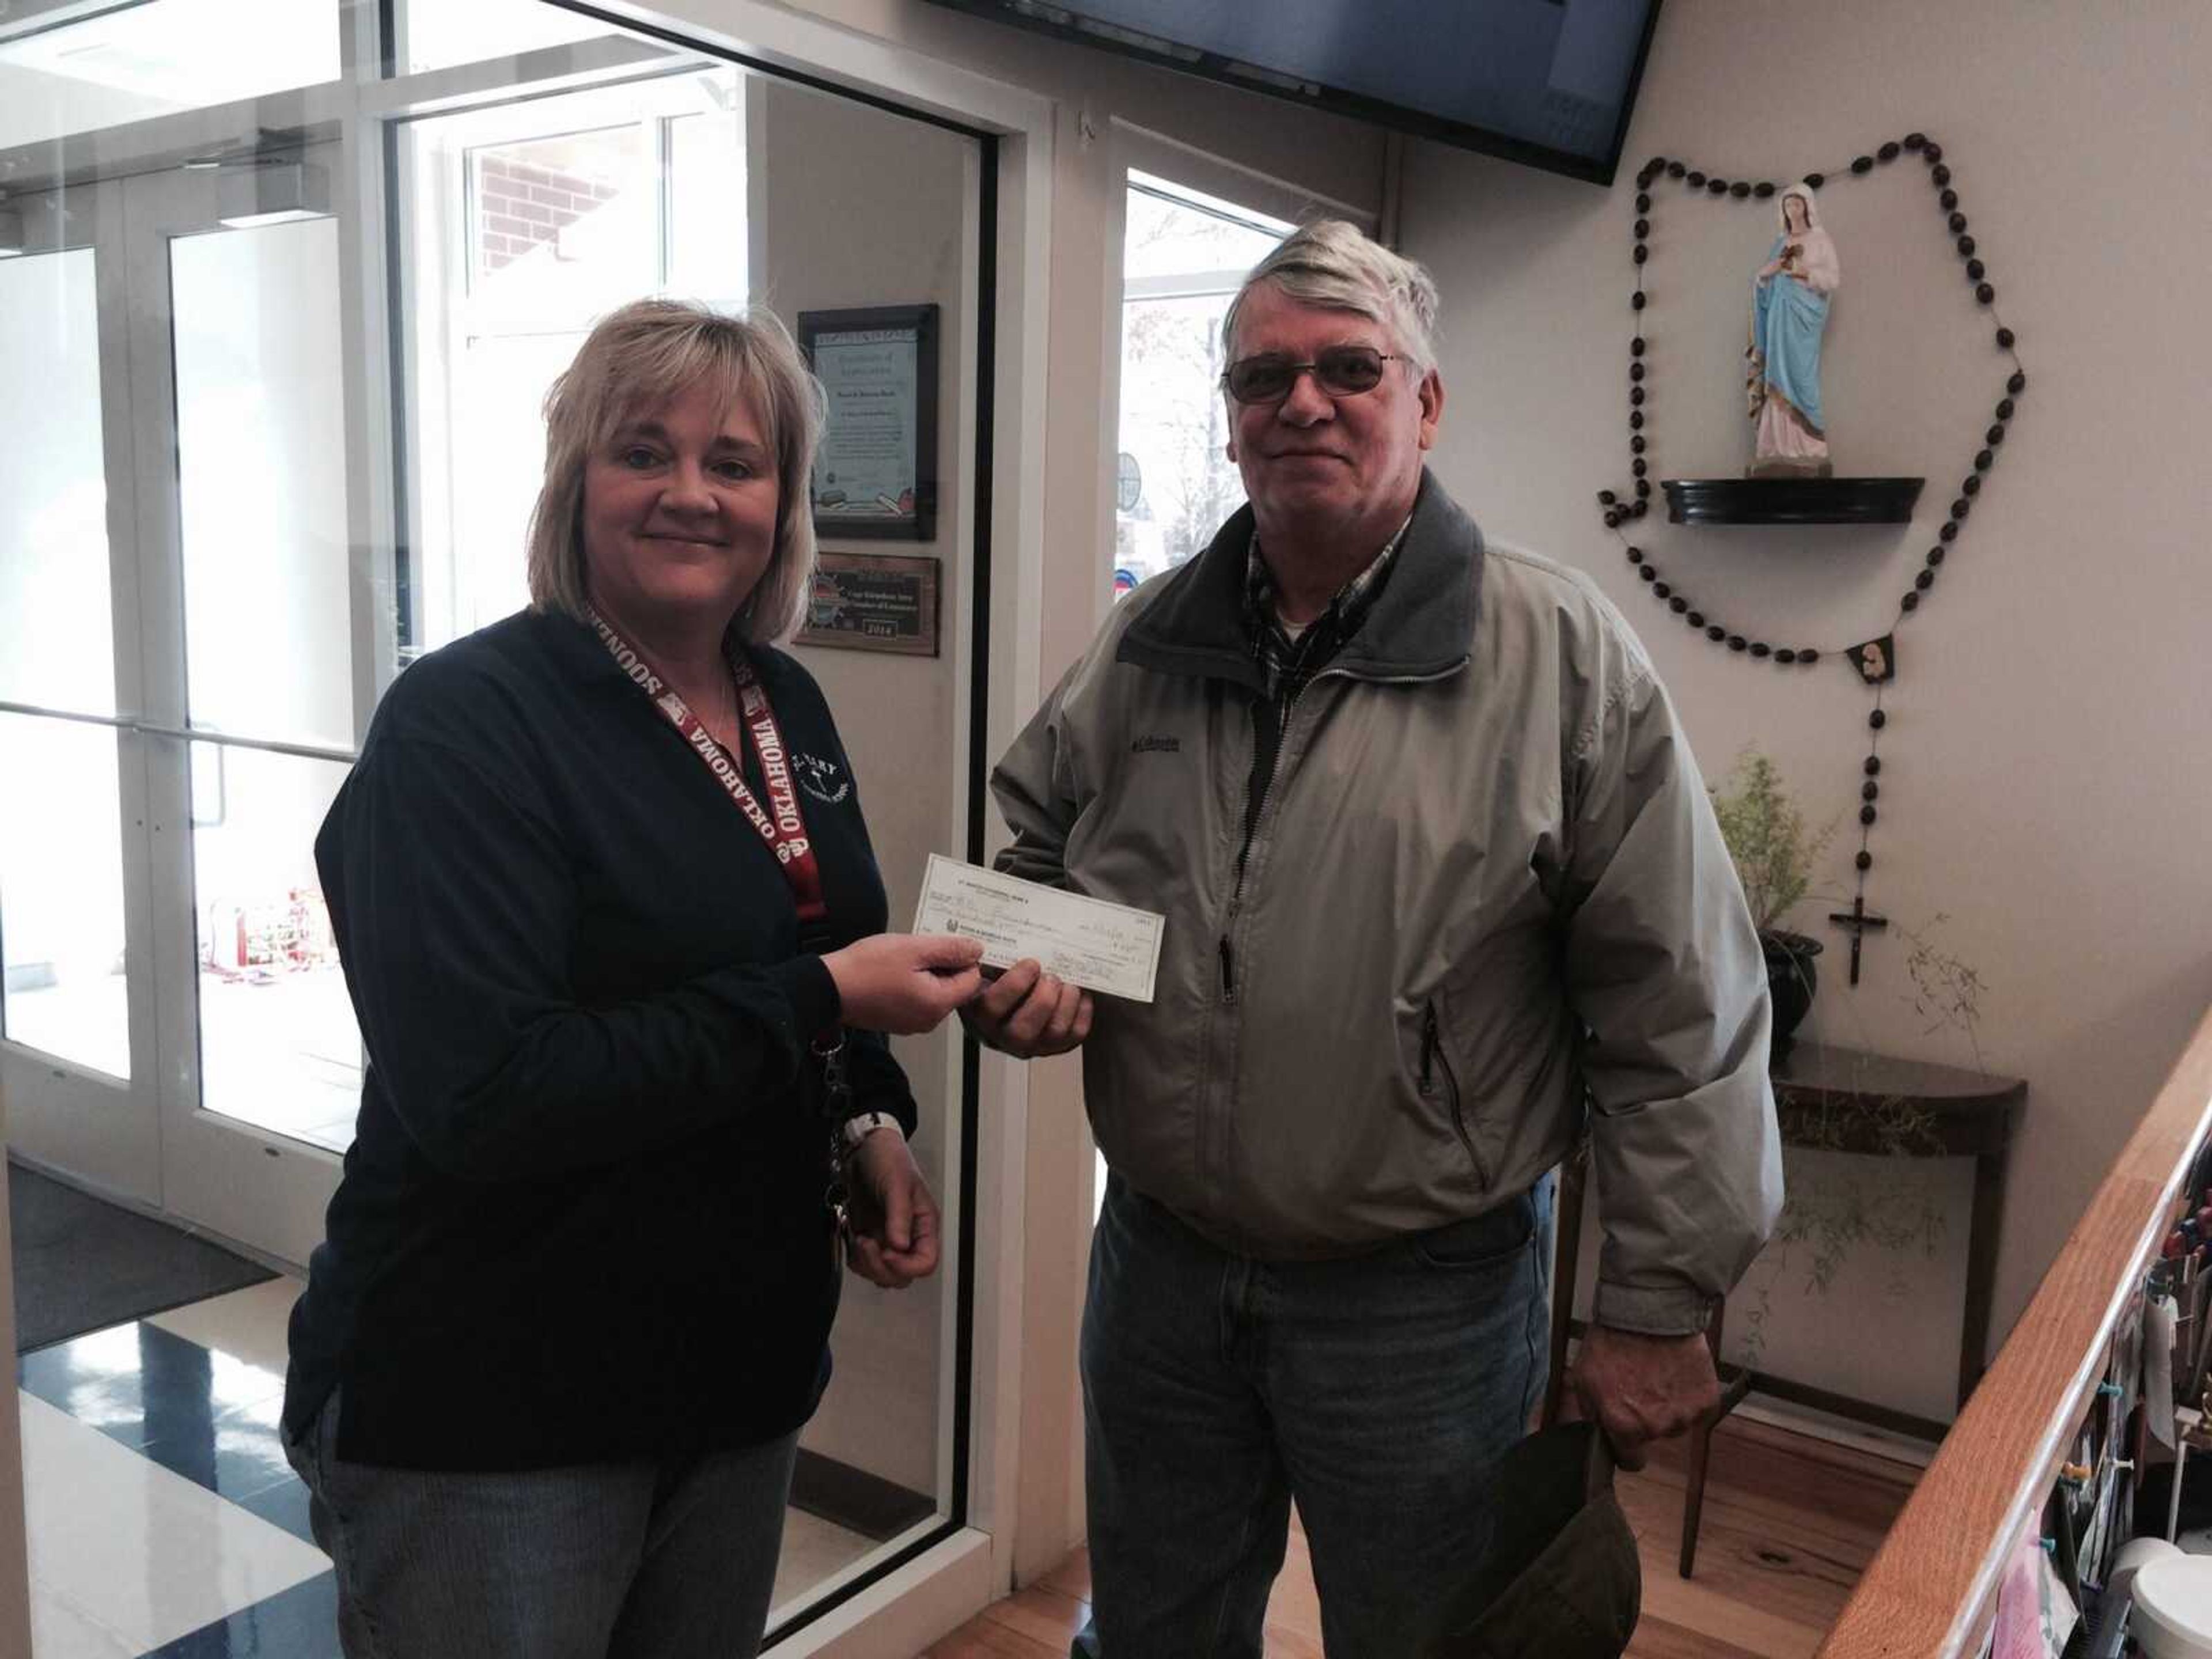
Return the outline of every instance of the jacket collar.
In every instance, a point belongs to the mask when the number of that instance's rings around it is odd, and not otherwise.
[[[1415,680],[1443,678],[1467,665],[1478,617],[1482,538],[1478,527],[1425,468],[1411,520],[1385,586],[1359,629],[1331,660],[1327,672],[1372,680]],[[1231,518],[1204,551],[1165,580],[1160,595],[1132,621],[1116,651],[1116,660],[1153,671],[1224,678],[1259,690],[1264,685],[1243,622],[1247,557],[1255,523],[1249,503]]]

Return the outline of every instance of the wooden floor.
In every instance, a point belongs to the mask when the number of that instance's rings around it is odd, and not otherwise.
[[[1662,1448],[1646,1472],[1619,1477],[1623,1506],[1638,1538],[1644,1569],[1644,1610],[1628,1659],[1808,1659],[1911,1491],[1918,1469],[1740,1419],[1730,1419],[1716,1435],[1694,1579],[1684,1582],[1676,1572],[1684,1488],[1678,1448]],[[1085,1614],[1090,1581],[1087,1555],[1079,1550],[1053,1573],[995,1606],[928,1650],[923,1659],[1061,1659]],[[1321,1659],[1320,1619],[1303,1535],[1294,1527],[1286,1562],[1269,1607],[1267,1651],[1271,1659]]]

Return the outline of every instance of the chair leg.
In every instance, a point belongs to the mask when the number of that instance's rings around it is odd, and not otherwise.
[[[1705,1487],[1712,1431],[1719,1419],[1732,1407],[1735,1401],[1725,1393],[1721,1402],[1691,1430],[1688,1475],[1683,1517],[1679,1573],[1686,1580],[1692,1577]],[[1723,1338],[1725,1301],[1717,1304],[1705,1335],[1717,1372]]]
[[[1689,1458],[1688,1479],[1681,1532],[1679,1576],[1686,1580],[1692,1576],[1706,1479],[1711,1429],[1710,1422],[1702,1421],[1692,1431]]]

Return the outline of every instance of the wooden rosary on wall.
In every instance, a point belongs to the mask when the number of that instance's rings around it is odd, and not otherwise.
[[[1965,478],[1888,633],[1848,647],[1776,646],[1729,627],[1668,580],[1631,535],[1631,526],[1648,515],[1651,497],[1651,436],[1644,409],[1650,387],[1644,277],[1650,254],[1655,187],[1664,178],[1693,194],[1741,202],[1784,198],[1775,256],[1759,275],[1749,394],[1759,422],[1759,460],[1746,479],[1665,481],[1673,523],[1802,524],[1910,522],[1922,479],[1830,477],[1818,407],[1818,330],[1826,316],[1817,252],[1826,234],[1818,229],[1811,198],[1830,175],[1808,173],[1798,186],[1711,177],[1681,161],[1654,156],[1636,175],[1632,251],[1635,272],[1628,372],[1630,486],[1598,491],[1603,518],[1656,601],[1728,653],[1790,671],[1834,659],[1873,694],[1868,752],[1863,761],[1856,891],[1851,908],[1829,919],[1851,933],[1850,983],[1858,983],[1863,935],[1887,922],[1865,907],[1871,832],[1878,819],[1884,689],[1898,672],[1897,633],[1930,592],[1990,472],[2027,382],[2013,330],[2004,325],[1940,145],[1917,131],[1836,169],[1835,178],[1863,179],[1908,154],[1925,164],[1940,215],[1978,303],[1996,322],[1993,342],[2012,367]],[[1765,354],[1768,284],[1776,295],[1772,367]],[[1809,330],[1810,364],[1790,365]]]

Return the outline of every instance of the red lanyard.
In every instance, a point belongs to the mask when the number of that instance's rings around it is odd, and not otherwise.
[[[750,663],[739,655],[731,660],[744,720],[769,791],[769,806],[765,810],[748,786],[739,764],[720,745],[690,708],[647,660],[592,610],[585,614],[622,670],[653,699],[655,706],[673,724],[769,848],[792,885],[801,921],[817,921],[827,916],[817,859],[808,837],[787,750],[767,696]]]

